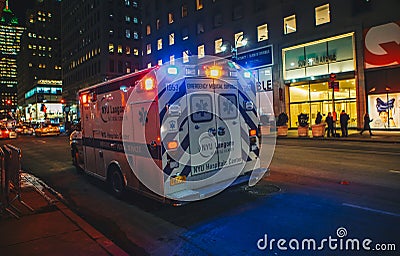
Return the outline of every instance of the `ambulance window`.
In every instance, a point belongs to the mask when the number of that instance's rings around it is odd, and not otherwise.
[[[193,122],[207,122],[212,120],[213,119],[212,108],[212,99],[210,95],[202,94],[191,95],[190,102],[192,111],[191,118]]]
[[[238,111],[237,108],[237,99],[236,95],[232,94],[220,94],[219,97],[219,116],[223,119],[233,119],[237,118]]]

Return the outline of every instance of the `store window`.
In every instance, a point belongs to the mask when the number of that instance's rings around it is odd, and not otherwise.
[[[316,26],[327,23],[331,22],[330,21],[330,13],[329,4],[326,4],[315,8],[315,22]]]
[[[355,64],[353,40],[353,33],[352,33],[324,39],[318,41],[283,49],[284,69],[284,80],[293,80],[308,77],[326,75],[332,73],[338,73],[350,71],[355,71]]]
[[[205,48],[204,43],[203,45],[199,45],[198,48],[198,58],[200,59],[205,57]]]
[[[220,38],[214,41],[216,42],[214,43],[215,47],[215,54],[221,53],[222,51],[223,40],[224,39]]]
[[[296,32],[296,17],[297,16],[293,15],[284,18],[284,34],[288,34],[291,33]]]
[[[289,87],[290,115],[290,127],[298,127],[298,121],[297,117],[301,113],[309,115],[309,121],[310,125],[316,124],[315,123],[316,116],[319,111],[324,117],[323,119],[327,116],[328,112],[333,112],[333,101],[335,106],[335,110],[338,116],[342,110],[345,110],[348,115],[350,116],[349,127],[357,127],[356,87],[355,84],[355,79],[349,79],[345,80],[339,80],[339,90],[335,91],[329,88],[328,82],[309,82]],[[339,121],[337,126],[340,126]]]
[[[382,129],[399,129],[400,125],[400,93],[393,93],[388,89],[387,93],[381,94],[373,94],[368,96],[368,111],[372,120],[371,124],[371,128]]]
[[[257,27],[258,42],[263,41],[268,39],[268,28],[267,24],[264,24]]]

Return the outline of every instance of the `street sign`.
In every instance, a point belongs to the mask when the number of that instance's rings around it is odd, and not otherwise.
[[[329,76],[329,80],[332,82],[334,82],[336,79],[336,74],[335,73],[331,73]]]
[[[339,90],[339,82],[338,82],[333,81],[329,82],[329,89],[334,89],[335,92],[338,92]]]

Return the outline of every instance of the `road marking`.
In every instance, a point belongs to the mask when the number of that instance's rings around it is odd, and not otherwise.
[[[342,203],[343,206],[352,207],[350,208],[355,208],[368,211],[379,213],[387,215],[395,216],[396,217],[400,217],[400,214],[384,211],[376,209],[368,208],[369,207],[364,207],[356,205],[346,203]]]
[[[394,173],[400,174],[400,170],[389,170],[389,172]]]

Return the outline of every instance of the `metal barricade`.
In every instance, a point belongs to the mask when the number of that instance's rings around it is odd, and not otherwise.
[[[3,146],[4,160],[4,170],[5,174],[4,185],[4,192],[6,200],[6,206],[5,208],[9,213],[18,218],[18,214],[21,213],[21,211],[12,204],[17,200],[24,206],[33,212],[35,210],[27,204],[22,200],[21,194],[21,150],[18,148],[10,144],[8,144]],[[14,198],[9,198],[13,195],[11,194],[15,194]]]

